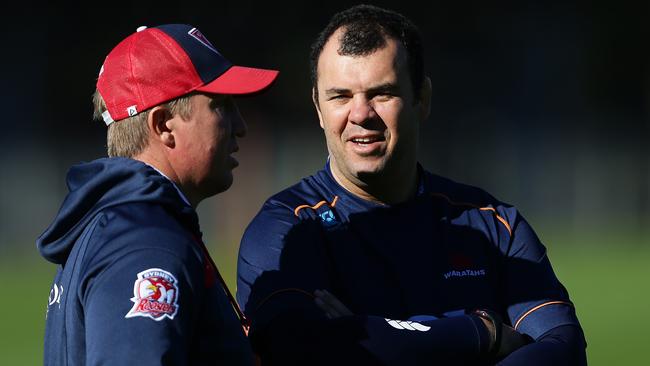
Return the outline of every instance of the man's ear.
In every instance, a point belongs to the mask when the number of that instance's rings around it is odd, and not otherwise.
[[[173,124],[168,122],[172,119],[172,115],[169,109],[163,106],[157,106],[152,108],[147,117],[147,125],[152,139],[161,143],[168,147],[174,147],[175,143],[173,131]]]
[[[317,89],[314,86],[312,89],[312,101],[316,110],[321,128],[324,128],[322,115],[319,106]]]
[[[431,79],[425,76],[423,82],[419,96],[419,100],[418,100],[420,112],[420,118],[422,122],[429,117],[430,113],[431,102],[432,90],[432,86]]]

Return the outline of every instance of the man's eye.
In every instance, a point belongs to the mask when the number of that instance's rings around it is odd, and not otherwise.
[[[389,92],[380,92],[382,93],[378,93],[373,96],[375,98],[386,99],[391,98],[397,96],[393,93]]]
[[[330,96],[329,100],[342,100],[348,97],[344,95],[333,95],[335,96]]]
[[[231,111],[235,109],[235,104],[233,98],[223,98],[219,99],[213,99],[211,102],[211,108],[217,110],[227,111]]]

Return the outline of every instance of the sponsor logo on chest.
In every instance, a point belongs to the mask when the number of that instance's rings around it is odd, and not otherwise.
[[[486,269],[478,267],[471,258],[461,253],[451,253],[449,258],[451,270],[443,273],[444,279],[447,280],[454,278],[471,277],[484,277],[487,273]]]

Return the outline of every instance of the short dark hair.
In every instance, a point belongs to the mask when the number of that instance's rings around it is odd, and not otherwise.
[[[390,37],[401,43],[406,50],[409,73],[415,97],[420,91],[424,80],[422,44],[420,32],[414,24],[404,16],[396,12],[370,5],[357,5],[334,15],[328,24],[320,33],[311,47],[310,60],[312,86],[317,94],[317,74],[318,60],[326,43],[337,29],[344,27],[344,31],[338,51],[339,55],[363,56],[371,54],[386,45],[386,38]]]

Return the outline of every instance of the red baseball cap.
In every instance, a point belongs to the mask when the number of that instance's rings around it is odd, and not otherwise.
[[[277,76],[279,71],[236,66],[225,59],[197,28],[182,24],[168,24],[152,28],[140,27],[137,32],[129,36],[118,44],[107,56],[100,71],[97,83],[97,89],[106,103],[107,111],[103,115],[106,124],[126,118],[165,102],[195,91],[219,94],[243,95],[259,92],[270,86]]]

